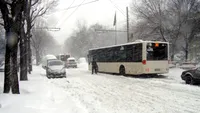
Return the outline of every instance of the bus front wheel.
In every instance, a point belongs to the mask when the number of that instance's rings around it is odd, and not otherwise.
[[[124,66],[120,66],[119,73],[121,75],[125,75],[125,70]]]

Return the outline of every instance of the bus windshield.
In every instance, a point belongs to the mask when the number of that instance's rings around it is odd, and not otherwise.
[[[168,48],[167,44],[163,43],[148,43],[147,46],[146,50],[147,52],[147,60],[168,60]]]

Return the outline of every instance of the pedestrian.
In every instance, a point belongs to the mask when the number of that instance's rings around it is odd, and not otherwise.
[[[97,71],[98,67],[96,61],[96,59],[93,59],[92,62],[92,75],[95,71],[95,74],[97,74]]]

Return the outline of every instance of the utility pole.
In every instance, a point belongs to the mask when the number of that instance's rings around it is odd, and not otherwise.
[[[115,25],[115,46],[117,43],[117,25]]]
[[[117,25],[116,13],[115,11],[114,21],[113,25],[115,26],[115,46],[117,43],[117,34],[116,29],[117,31],[117,27],[116,23]]]
[[[127,42],[130,42],[129,35],[129,20],[128,7],[126,7],[127,19]]]

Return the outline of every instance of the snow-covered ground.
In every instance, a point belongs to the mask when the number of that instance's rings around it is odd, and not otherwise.
[[[151,78],[137,77],[128,77],[113,75],[104,74],[92,75],[87,69],[87,64],[80,64],[77,69],[72,68],[67,70],[68,77],[63,79],[47,79],[45,76],[45,71],[40,67],[34,67],[34,71],[32,75],[29,75],[29,81],[24,82],[20,82],[20,87],[21,95],[2,94],[3,80],[3,73],[0,73],[0,113],[68,113],[199,113],[200,109],[200,87],[198,86],[187,85],[181,80],[180,75],[183,70],[176,68],[170,70],[169,74],[163,76]]]

